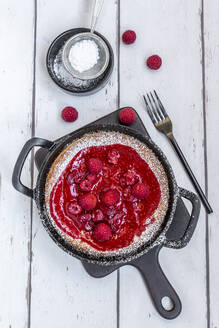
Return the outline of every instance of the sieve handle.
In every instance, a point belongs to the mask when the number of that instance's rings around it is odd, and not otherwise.
[[[92,10],[91,25],[91,29],[90,27],[91,33],[94,33],[94,30],[99,16],[103,6],[104,0],[94,0],[93,8]]]

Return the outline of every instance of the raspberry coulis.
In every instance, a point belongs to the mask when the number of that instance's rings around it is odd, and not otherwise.
[[[149,166],[139,155],[134,149],[128,146],[117,144],[104,146],[95,146],[86,148],[77,153],[67,166],[55,184],[50,195],[50,213],[56,224],[62,231],[75,239],[80,239],[99,251],[108,251],[118,249],[130,245],[133,241],[135,236],[140,236],[147,226],[154,221],[153,214],[160,202],[161,194],[159,183]],[[94,230],[97,225],[102,223],[107,224],[110,228],[111,232],[108,240],[102,241],[95,238]],[[141,183],[145,185],[149,191],[144,199],[138,199],[132,194],[132,189],[136,183]],[[97,175],[89,172],[87,165],[90,158],[96,158],[100,160],[102,164],[102,170]],[[97,201],[91,210],[85,210],[79,200],[87,197],[81,197],[86,194],[90,194],[95,195]],[[112,197],[114,193],[108,191],[116,190],[116,195],[115,202],[104,203],[107,193]],[[151,218],[150,223],[146,224],[146,218]],[[82,189],[84,184],[86,185],[86,191]]]

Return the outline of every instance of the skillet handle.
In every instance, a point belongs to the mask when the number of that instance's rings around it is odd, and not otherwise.
[[[12,183],[15,189],[20,192],[29,197],[33,198],[33,190],[23,185],[20,178],[25,161],[29,153],[35,145],[36,146],[37,146],[50,149],[54,144],[53,142],[44,139],[38,138],[33,138],[29,140],[28,140],[21,151],[16,162],[13,173],[12,178]]]
[[[135,266],[140,272],[146,284],[152,300],[157,310],[162,317],[166,319],[173,319],[177,317],[181,312],[182,306],[179,297],[174,289],[166,277],[160,266],[158,257],[159,253],[161,247],[159,246],[150,250],[146,255],[139,258],[131,263],[131,265]],[[171,307],[167,309],[162,304],[162,299],[168,296]]]
[[[164,242],[164,246],[171,248],[179,249],[185,247],[191,239],[192,237],[197,224],[200,212],[200,206],[201,206],[199,198],[193,193],[189,191],[182,188],[179,188],[179,195],[189,200],[192,204],[192,211],[188,225],[185,231],[183,236],[180,239],[176,240],[171,240],[165,239]]]

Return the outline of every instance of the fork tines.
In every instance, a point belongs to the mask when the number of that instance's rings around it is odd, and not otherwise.
[[[152,92],[146,94],[146,97],[144,94],[143,97],[146,105],[147,111],[151,119],[154,124],[158,123],[159,121],[163,121],[164,119],[168,117],[167,113],[162,103],[155,90],[154,91],[154,96]]]
[[[167,137],[172,144],[176,152],[184,166],[185,169],[193,184],[203,203],[209,214],[213,212],[213,211],[203,191],[200,186],[189,165],[175,138],[174,139],[172,122],[165,109],[155,90],[154,89],[154,94],[151,92],[144,96],[143,95],[146,106],[147,111],[156,129]]]

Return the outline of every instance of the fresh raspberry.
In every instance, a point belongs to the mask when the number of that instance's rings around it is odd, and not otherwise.
[[[153,55],[151,56],[147,59],[146,63],[149,68],[153,70],[157,70],[161,67],[162,63],[162,61],[161,57],[160,57],[157,55]]]
[[[90,210],[91,210],[95,208],[97,203],[97,199],[95,195],[91,193],[86,193],[88,194],[85,194],[81,196],[80,195],[79,202],[80,206],[85,210],[89,211]]]
[[[117,213],[114,217],[109,220],[109,222],[112,232],[114,232],[115,233],[120,231],[121,227],[124,222],[124,213],[122,212],[118,212],[120,213]]]
[[[77,120],[78,116],[78,112],[75,108],[71,107],[65,107],[62,111],[61,115],[63,120],[67,122],[73,122]]]
[[[90,158],[87,164],[87,165],[89,172],[96,174],[100,173],[102,169],[102,162],[97,158]]]
[[[120,156],[119,152],[117,150],[113,150],[113,149],[109,151],[107,157],[108,162],[115,165],[118,163],[118,160]]]
[[[117,203],[118,203],[120,196],[118,191],[114,189],[110,189],[103,193],[103,194],[101,198],[103,203],[108,206],[112,206],[116,204]]]
[[[135,197],[139,199],[143,199],[147,197],[149,194],[149,187],[145,185],[142,183],[139,183],[135,184],[132,188],[132,192]]]
[[[80,184],[80,189],[84,191],[91,191],[92,187],[92,184],[89,180],[85,179],[87,180],[83,180]]]
[[[136,33],[132,30],[128,30],[124,32],[122,36],[122,39],[125,44],[131,44],[135,42],[136,38]]]
[[[67,212],[72,215],[77,215],[81,213],[82,209],[80,205],[75,201],[68,203],[67,206]]]
[[[129,185],[133,185],[135,184],[137,180],[137,176],[136,176],[135,172],[131,171],[129,171],[124,174],[125,181],[126,179],[126,184]]]
[[[100,242],[104,242],[109,240],[112,236],[112,233],[110,228],[108,224],[104,223],[100,223],[98,224],[97,224],[93,231],[93,237],[96,241]]]
[[[99,209],[97,209],[97,210],[93,212],[92,216],[92,220],[95,222],[99,222],[103,220],[104,218],[103,212]]]
[[[122,109],[119,113],[119,119],[122,124],[126,125],[130,125],[136,121],[136,115],[135,111],[131,108],[127,108],[129,107]]]

